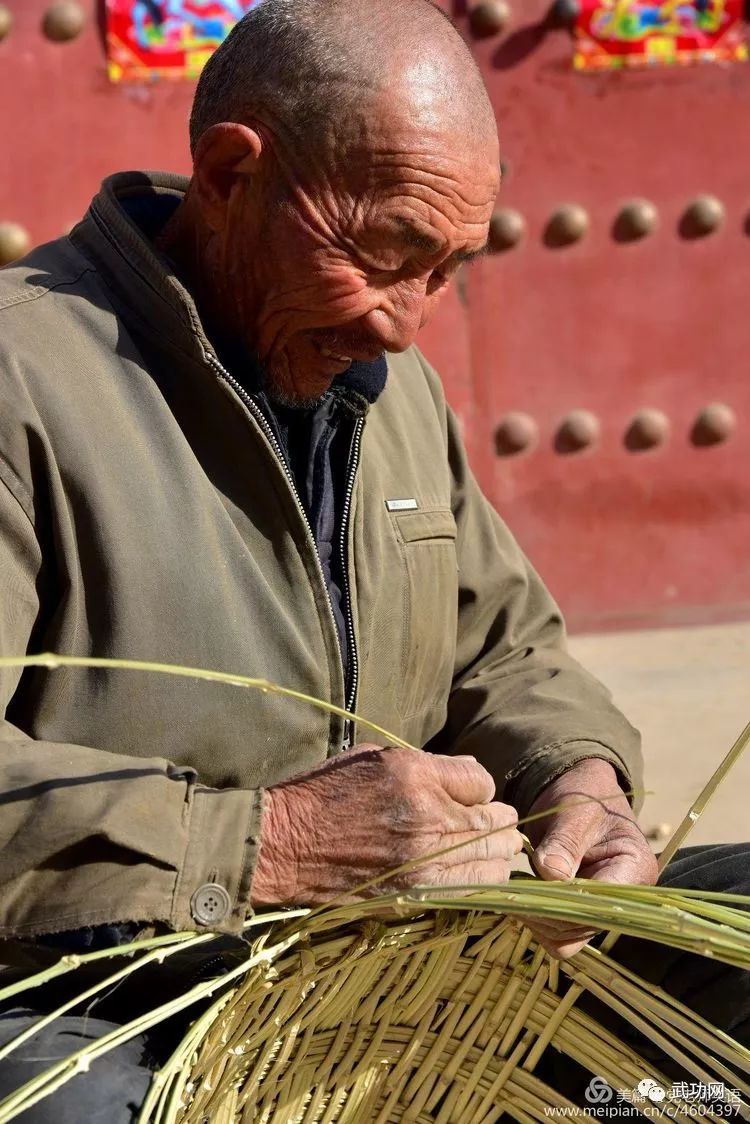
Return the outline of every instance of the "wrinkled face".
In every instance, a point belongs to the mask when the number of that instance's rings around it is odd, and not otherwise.
[[[383,352],[400,352],[411,346],[420,327],[430,318],[459,265],[485,251],[489,223],[499,184],[496,140],[469,141],[436,128],[396,127],[384,117],[378,134],[367,137],[367,149],[349,158],[345,180],[332,175],[304,185],[294,175],[286,175],[282,199],[264,210],[262,225],[249,221],[243,207],[236,210],[232,235],[233,276],[248,282],[239,287],[241,305],[236,312],[244,340],[261,358],[269,387],[279,399],[298,403],[317,400],[354,359],[372,360]],[[249,228],[252,232],[252,252],[246,249]]]

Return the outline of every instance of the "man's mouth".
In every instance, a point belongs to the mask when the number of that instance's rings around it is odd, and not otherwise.
[[[382,349],[368,340],[354,341],[329,337],[317,338],[312,336],[311,341],[322,358],[332,363],[351,365],[354,361],[371,362],[377,359],[382,353]]]
[[[325,358],[350,365],[352,361],[352,357],[336,352],[326,347],[320,346],[318,349],[321,355]]]

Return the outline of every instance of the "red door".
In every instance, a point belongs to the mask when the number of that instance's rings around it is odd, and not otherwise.
[[[742,63],[584,75],[573,70],[571,32],[553,25],[546,0],[510,0],[507,31],[477,41],[465,10],[458,16],[482,68],[499,120],[506,175],[498,206],[519,212],[498,217],[498,231],[511,243],[524,219],[521,241],[470,267],[466,281],[478,442],[493,463],[483,471],[485,487],[564,607],[574,627],[709,620],[746,614],[750,605],[750,380],[747,369],[750,352],[750,66]],[[636,199],[643,203],[622,216],[623,207]]]
[[[452,13],[481,65],[500,123],[506,172],[496,232],[519,242],[468,268],[422,341],[462,419],[472,461],[483,485],[564,607],[573,627],[699,620],[746,614],[750,605],[750,476],[746,446],[750,413],[750,382],[744,372],[750,349],[747,266],[750,249],[750,67],[744,63],[585,76],[572,70],[572,35],[548,18],[548,0],[506,0],[507,29],[480,39],[482,14],[457,1]],[[193,83],[109,84],[99,25],[101,5],[80,0],[81,28],[61,42],[49,37],[51,0],[3,0],[14,21],[0,43],[0,98],[5,109],[3,174],[0,178],[0,222],[23,227],[31,244],[57,236],[80,217],[103,175],[129,167],[189,170],[187,123]],[[631,241],[618,215],[633,198],[651,204],[634,217],[653,231]],[[705,233],[685,219],[692,201],[708,194],[701,211]],[[22,247],[19,229],[0,228],[0,244]],[[561,230],[549,221],[565,205]]]

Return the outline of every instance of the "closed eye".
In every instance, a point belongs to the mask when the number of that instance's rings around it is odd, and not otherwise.
[[[477,251],[464,251],[460,252],[454,256],[454,260],[459,264],[466,264],[486,256],[489,252],[489,241]]]
[[[452,270],[448,272],[441,268],[433,271],[429,278],[427,285],[427,292],[429,296],[450,283],[456,271]]]

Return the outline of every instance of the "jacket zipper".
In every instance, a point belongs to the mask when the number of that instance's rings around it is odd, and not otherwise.
[[[342,514],[340,545],[340,558],[344,589],[345,622],[350,664],[350,677],[349,690],[346,700],[346,710],[353,711],[357,698],[359,674],[359,667],[352,607],[347,555],[348,533],[354,488],[360,457],[362,435],[364,427],[364,418],[360,417],[356,420],[348,463],[344,506]],[[344,730],[344,750],[351,748],[354,740],[355,724],[351,719],[346,719]]]
[[[364,421],[361,417],[357,422],[349,459],[342,524],[341,543],[347,641],[351,666],[351,675],[348,696],[344,685],[346,709],[351,710],[354,704],[358,687],[358,658],[350,598],[350,588],[346,555],[347,532],[355,479],[359,461],[359,454]],[[312,543],[321,583],[325,591],[334,631],[338,632],[334,612],[313,530],[282,449],[271,427],[260,408],[239,382],[228,372],[214,355],[207,353],[209,362],[223,380],[229,384],[247,407],[261,428],[272,447],[287,479]],[[342,750],[351,748],[354,723],[345,719]]]

